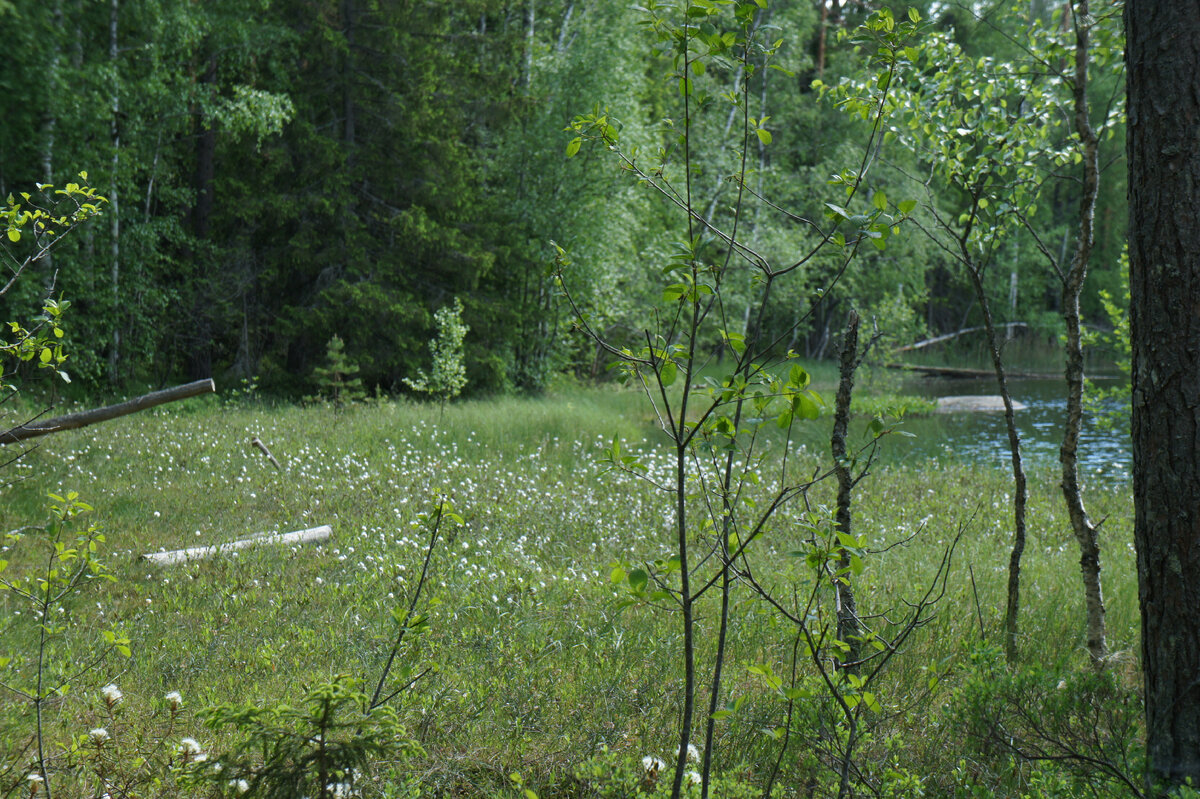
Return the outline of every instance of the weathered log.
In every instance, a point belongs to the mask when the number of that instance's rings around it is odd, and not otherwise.
[[[992,378],[995,374],[993,370],[938,366],[931,366],[901,363],[885,363],[885,368],[915,372],[931,377],[960,378]],[[1061,379],[1062,374],[1024,372],[1013,372],[1007,377],[1025,379]]]
[[[142,559],[161,565],[170,565],[191,560],[199,560],[234,551],[267,544],[281,544],[302,543],[327,539],[332,533],[330,525],[323,525],[318,527],[286,533],[260,533],[241,539],[217,545],[194,547],[171,551],[143,554]]]
[[[931,345],[954,339],[962,335],[987,330],[983,325],[959,329],[958,331],[922,340],[896,349],[895,352],[902,352],[918,350]],[[1007,329],[1009,338],[1011,338],[1012,332],[1016,327],[1030,327],[1026,322],[1010,322],[997,325],[997,327],[1003,327]]]
[[[271,452],[267,446],[262,442],[260,438],[256,436],[251,439],[251,445],[261,451],[265,456],[274,466],[277,470],[282,471],[282,468],[279,462]]]
[[[215,391],[215,383],[209,378],[143,395],[127,401],[99,408],[68,414],[48,420],[30,422],[10,429],[0,434],[0,443],[12,443],[60,431],[79,428],[143,410],[163,404]]]

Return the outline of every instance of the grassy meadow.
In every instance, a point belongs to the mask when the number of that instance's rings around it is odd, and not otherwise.
[[[105,536],[98,553],[115,580],[86,579],[61,614],[62,630],[46,650],[46,670],[69,675],[70,691],[45,705],[45,737],[64,796],[100,796],[88,735],[103,727],[126,762],[107,768],[150,774],[137,757],[179,765],[175,740],[192,739],[207,753],[236,745],[232,729],[203,725],[195,712],[225,702],[298,703],[305,688],[346,674],[369,695],[385,664],[403,611],[419,581],[430,530],[417,517],[447,496],[464,524],[445,523],[419,609],[428,614],[428,631],[408,638],[387,692],[424,673],[390,703],[420,749],[380,759],[354,790],[364,796],[517,796],[514,772],[539,796],[627,796],[656,789],[640,765],[646,756],[670,759],[677,741],[681,684],[677,615],[645,604],[629,604],[611,572],[670,554],[670,498],[637,477],[604,470],[597,457],[615,434],[644,456],[652,476],[670,468],[640,395],[627,390],[567,388],[540,399],[498,398],[438,406],[383,402],[346,408],[278,406],[254,400],[192,400],[41,439],[37,448],[8,468],[0,530],[44,521],[47,492],[78,491]],[[989,707],[1026,708],[1050,701],[1037,685],[1067,690],[1088,678],[1078,557],[1054,474],[1032,474],[1020,644],[1030,678],[996,701],[986,690],[1005,681],[997,664],[1010,549],[1011,485],[1007,473],[969,464],[930,462],[917,467],[877,467],[855,488],[854,526],[871,548],[855,581],[860,614],[899,612],[925,589],[949,543],[961,532],[943,601],[886,668],[858,759],[861,781],[893,796],[1085,796],[1085,781],[1066,765],[1025,760],[991,740]],[[810,663],[795,664],[796,684],[814,688],[794,709],[792,747],[780,758],[787,707],[760,677],[763,666],[792,675],[795,632],[762,602],[735,591],[723,701],[738,698],[737,710],[717,722],[714,795],[756,796],[778,762],[778,796],[836,795],[837,779],[822,766],[821,741],[837,746]],[[1094,718],[1110,718],[1140,690],[1131,497],[1127,485],[1091,489],[1088,510],[1103,523],[1103,559],[1113,679]],[[0,693],[0,797],[29,795],[32,708],[18,693]],[[0,591],[1,682],[24,686],[34,679],[39,627],[20,597]],[[326,524],[334,531],[326,543],[261,548],[175,566],[152,566],[138,555]],[[799,504],[784,508],[752,553],[759,580],[786,594],[799,573],[790,552],[800,547]],[[169,778],[129,777],[126,796],[180,796]],[[702,675],[715,639],[716,595],[699,616]],[[829,461],[826,447],[792,446],[793,469],[813,472]],[[28,568],[34,532],[3,547],[11,575]],[[1091,730],[1103,748],[1103,724],[1080,710],[1062,723]],[[833,507],[835,486],[827,480],[810,491],[810,508]],[[102,629],[129,638],[130,657],[107,651]],[[256,436],[272,450],[281,471],[249,444]],[[116,704],[100,693],[110,683],[124,694]],[[169,710],[166,694],[181,695],[182,709]]]

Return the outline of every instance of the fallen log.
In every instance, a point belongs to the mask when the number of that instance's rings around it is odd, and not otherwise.
[[[114,405],[73,413],[42,421],[35,421],[14,427],[0,434],[0,443],[12,443],[60,431],[79,428],[143,410],[163,404],[203,394],[215,392],[215,383],[209,378],[171,388],[153,392]]]
[[[279,462],[267,447],[258,436],[252,438],[250,443],[264,454],[274,466],[277,470],[282,471],[282,468]]]
[[[269,544],[273,545],[310,542],[329,538],[333,532],[329,525],[323,525],[318,527],[286,533],[261,533],[230,542],[215,545],[194,547],[170,551],[142,554],[141,559],[160,565],[168,565],[195,560],[199,560],[234,551]]]
[[[991,369],[977,369],[953,367],[934,366],[900,363],[886,363],[884,368],[916,372],[932,377],[959,378],[995,378],[995,371]],[[1013,379],[1040,379],[1049,380],[1062,378],[1061,374],[1025,372],[1008,372],[1007,377]]]
[[[954,339],[963,335],[986,330],[985,326],[976,326],[966,328],[950,333],[926,339],[895,349],[894,352],[902,352],[918,350],[931,345]],[[996,326],[1006,328],[1010,337],[1013,330],[1018,327],[1029,328],[1028,324],[1024,322],[1008,322]]]

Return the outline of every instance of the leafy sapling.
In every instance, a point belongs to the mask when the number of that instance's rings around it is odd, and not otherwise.
[[[402,381],[414,391],[428,394],[437,399],[443,410],[446,403],[459,395],[468,382],[464,361],[464,340],[470,328],[462,320],[463,307],[459,299],[455,298],[453,305],[440,308],[434,315],[438,335],[429,342],[432,358],[432,371],[428,376],[423,370],[419,370],[415,379],[406,378]]]
[[[5,555],[18,561],[0,559],[0,591],[16,598],[12,605],[28,611],[0,618],[0,639],[6,643],[0,653],[0,693],[33,707],[34,725],[30,733],[34,743],[36,773],[47,798],[52,796],[50,748],[44,719],[49,706],[66,696],[72,687],[98,669],[108,654],[115,651],[126,657],[130,656],[129,639],[115,630],[100,629],[101,645],[88,657],[67,653],[75,644],[73,634],[83,618],[67,612],[75,606],[89,579],[114,579],[96,557],[104,537],[95,524],[81,527],[76,518],[93,510],[72,491],[63,496],[51,494],[51,522],[44,528],[27,528],[5,534]]]

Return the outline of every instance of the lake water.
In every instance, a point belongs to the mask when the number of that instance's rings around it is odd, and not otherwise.
[[[885,461],[916,463],[932,458],[961,461],[1010,469],[1011,461],[1003,412],[958,412],[905,420],[901,428],[914,434],[915,438],[891,437],[886,444]],[[1016,413],[1026,471],[1057,468],[1065,416],[1065,380],[1021,379],[1009,381],[1013,399],[1028,407]],[[1131,446],[1126,427],[1119,425],[1104,427],[1092,415],[1085,413],[1079,452],[1081,476],[1118,483],[1131,480]],[[967,395],[997,395],[995,379],[965,379],[925,378],[906,381],[903,393],[932,397]]]

